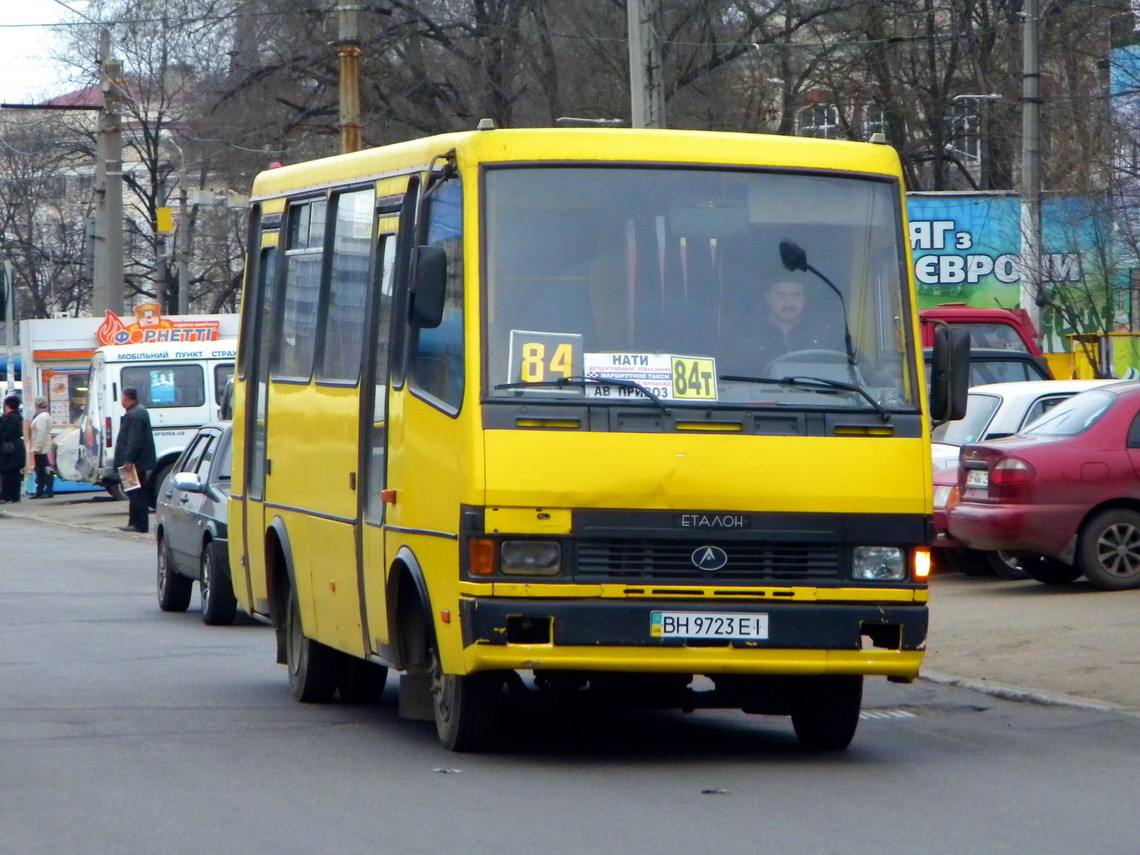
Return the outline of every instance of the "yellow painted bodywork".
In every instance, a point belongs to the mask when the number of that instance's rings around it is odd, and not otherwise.
[[[497,669],[529,670],[533,669],[586,670],[632,672],[789,675],[858,674],[885,676],[913,679],[918,674],[923,655],[922,651],[870,651],[747,649],[727,647],[605,648],[540,645],[473,645],[465,651],[466,670]]]
[[[572,509],[602,509],[930,515],[932,494],[928,430],[918,439],[879,435],[808,437],[756,436],[694,422],[691,430],[662,434],[575,431],[576,423],[536,421],[516,430],[483,430],[479,403],[482,369],[478,167],[483,163],[553,161],[758,165],[863,173],[899,179],[901,211],[905,212],[898,157],[890,147],[758,135],[657,131],[543,129],[449,134],[267,171],[255,181],[252,197],[267,212],[283,212],[285,198],[375,180],[378,197],[400,192],[410,176],[452,151],[464,186],[466,392],[458,414],[443,413],[405,387],[388,390],[388,488],[394,492],[382,529],[359,521],[353,480],[358,462],[359,400],[358,389],[270,382],[268,456],[272,462],[264,503],[236,499],[231,512],[231,558],[238,600],[246,610],[265,612],[269,599],[268,567],[261,547],[275,518],[288,532],[305,632],[320,642],[358,656],[375,654],[391,641],[385,583],[396,555],[405,549],[424,570],[444,669],[453,674],[488,668],[546,667],[621,670],[804,674],[865,672],[912,678],[917,672],[922,652],[770,650],[697,647],[616,649],[519,645],[462,645],[459,602],[466,597],[646,598],[645,586],[473,583],[458,580],[460,505],[484,508],[487,532],[539,535],[570,535]],[[925,603],[926,590],[871,588],[759,587],[723,593],[727,587],[681,586],[687,598],[852,602]],[[234,495],[243,494],[244,383],[238,379],[234,399]],[[917,314],[911,299],[911,338],[917,343]]]
[[[522,506],[814,513],[924,514],[931,511],[932,478],[929,448],[924,439],[608,433],[549,434],[490,430],[485,433],[488,506]]]
[[[677,597],[696,600],[707,598],[722,601],[735,597],[761,601],[835,602],[924,603],[928,601],[928,589],[874,589],[872,593],[865,588],[822,588],[807,586],[762,586],[746,587],[695,585],[629,585],[609,584],[477,583],[460,584],[460,593],[464,596],[495,596],[510,597],[615,599]]]
[[[572,533],[571,511],[567,508],[527,508],[490,506],[485,509],[485,529],[488,534],[505,533],[547,535],[567,535]]]

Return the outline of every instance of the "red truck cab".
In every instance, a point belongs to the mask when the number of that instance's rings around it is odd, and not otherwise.
[[[970,332],[972,348],[980,348],[1023,351],[1037,357],[1044,356],[1038,342],[1037,332],[1025,309],[978,308],[962,303],[948,303],[919,311],[923,347],[932,346],[935,322],[944,322],[952,326],[965,328]]]

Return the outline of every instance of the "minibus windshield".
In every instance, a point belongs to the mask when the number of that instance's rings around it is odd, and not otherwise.
[[[800,407],[915,411],[917,398],[905,273],[898,185],[878,178],[739,169],[686,167],[558,166],[487,167],[483,184],[483,290],[488,398],[578,402]],[[819,383],[779,383],[783,378],[812,378]]]

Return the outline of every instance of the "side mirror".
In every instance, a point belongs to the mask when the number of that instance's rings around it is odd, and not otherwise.
[[[204,493],[205,490],[197,473],[187,472],[180,472],[172,475],[172,486],[184,492],[191,493]]]
[[[930,411],[932,420],[938,424],[963,418],[966,412],[967,396],[970,380],[970,339],[968,331],[939,323],[935,328],[930,379]]]
[[[415,327],[427,329],[437,328],[442,320],[446,289],[447,258],[445,250],[440,247],[428,245],[421,245],[416,248],[416,258],[415,273],[409,315],[410,323]]]

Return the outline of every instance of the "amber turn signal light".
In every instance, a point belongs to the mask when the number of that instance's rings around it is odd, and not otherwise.
[[[914,575],[916,579],[924,579],[928,578],[931,568],[931,559],[929,547],[915,547],[913,554],[913,561]]]
[[[469,555],[469,565],[470,573],[474,576],[490,576],[494,574],[495,566],[496,542],[485,538],[472,538],[468,541]]]

